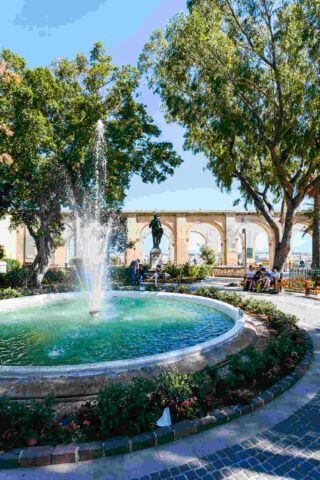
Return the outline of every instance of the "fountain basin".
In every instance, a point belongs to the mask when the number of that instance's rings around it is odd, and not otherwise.
[[[87,395],[94,395],[107,383],[112,380],[128,381],[132,375],[148,375],[153,376],[163,369],[167,369],[179,363],[188,362],[191,358],[198,359],[218,349],[235,339],[243,330],[245,322],[245,317],[239,309],[219,301],[196,296],[159,292],[132,292],[116,291],[109,294],[118,300],[125,299],[152,299],[164,302],[181,301],[191,305],[212,309],[213,315],[216,310],[232,321],[231,328],[223,334],[211,339],[184,348],[180,348],[151,355],[138,356],[137,358],[126,358],[118,360],[71,365],[43,366],[30,365],[26,366],[16,365],[0,365],[0,394],[6,394],[15,398],[35,398],[42,397],[52,391],[57,397],[79,397]],[[66,294],[51,294],[0,301],[0,315],[21,308],[35,307],[59,300],[74,299],[80,298],[84,294],[74,293]]]

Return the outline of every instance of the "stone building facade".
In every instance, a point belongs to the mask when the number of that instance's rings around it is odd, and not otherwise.
[[[259,233],[265,232],[268,239],[270,266],[273,262],[275,243],[274,235],[270,227],[262,216],[252,211],[243,211],[197,210],[193,211],[173,210],[156,211],[161,220],[164,231],[164,235],[167,239],[169,251],[169,257],[172,263],[181,264],[188,262],[189,258],[189,243],[191,233],[196,233],[202,236],[205,244],[220,251],[222,265],[238,266],[238,251],[242,249],[242,258],[244,258],[244,248],[245,244],[243,231],[245,230],[248,259],[248,263],[254,259],[256,239]],[[25,264],[31,263],[35,255],[35,249],[34,242],[24,225],[13,231],[9,230],[9,216],[0,221],[0,244],[4,246],[8,257],[15,258]],[[136,243],[133,248],[125,252],[125,263],[128,264],[134,259],[143,257],[144,242],[151,231],[148,226],[155,212],[146,210],[145,211],[127,210],[122,213],[127,217],[128,238]],[[80,221],[71,221],[69,213],[64,213],[65,229],[64,235],[65,245],[58,247],[52,256],[51,264],[61,266],[69,264],[71,258],[76,257],[78,240],[81,235]],[[294,220],[296,232],[309,225],[310,221],[303,213],[297,213]]]

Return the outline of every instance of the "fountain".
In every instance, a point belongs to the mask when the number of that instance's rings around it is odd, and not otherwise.
[[[38,398],[51,391],[59,397],[94,395],[111,379],[127,380],[127,376],[138,374],[141,369],[158,369],[176,362],[185,362],[187,358],[199,360],[204,352],[211,351],[239,335],[244,325],[244,319],[239,318],[239,309],[215,300],[189,295],[167,293],[116,291],[108,292],[108,279],[107,256],[111,234],[117,227],[118,215],[108,209],[107,194],[107,167],[104,138],[104,125],[100,120],[96,126],[94,176],[87,192],[79,191],[82,202],[74,201],[74,213],[79,230],[77,237],[77,254],[81,259],[81,266],[78,270],[79,277],[86,292],[32,296],[0,301],[0,366],[1,392],[16,398]],[[155,246],[159,246],[162,230],[158,224],[153,230]],[[95,317],[94,326],[90,316]]]
[[[78,253],[82,261],[82,270],[79,276],[82,286],[89,290],[90,304],[89,314],[94,317],[98,316],[101,309],[102,304],[108,284],[107,259],[108,243],[112,227],[112,216],[106,223],[102,221],[102,216],[106,209],[107,189],[107,164],[105,152],[104,127],[103,122],[99,120],[96,127],[95,136],[95,149],[94,153],[95,165],[93,183],[89,191],[84,193],[83,203],[83,207],[80,212],[80,217],[81,233],[79,236]]]

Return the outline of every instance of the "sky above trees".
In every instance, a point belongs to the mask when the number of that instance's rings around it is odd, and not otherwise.
[[[95,41],[101,41],[105,46],[109,54],[113,56],[114,63],[119,65],[130,63],[135,65],[142,49],[154,29],[164,27],[170,17],[182,10],[186,10],[186,0],[140,0],[136,2],[128,0],[57,0],[50,2],[40,0],[12,0],[3,4],[0,20],[1,37],[0,44],[1,49],[6,47],[26,58],[29,66],[48,65],[55,57],[64,57],[73,58],[78,51],[87,54]],[[160,99],[142,85],[141,90],[142,99],[151,114],[162,131],[162,139],[173,143],[178,153],[182,155],[184,162],[167,181],[159,185],[145,184],[137,177],[133,181],[125,203],[126,209],[231,209],[244,207],[241,203],[235,208],[232,204],[239,196],[235,187],[230,195],[220,192],[211,173],[203,170],[207,162],[201,154],[196,156],[189,152],[183,152],[183,129],[173,124],[167,124],[160,108]]]

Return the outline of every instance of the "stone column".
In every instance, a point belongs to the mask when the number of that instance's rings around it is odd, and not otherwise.
[[[16,229],[16,259],[22,264],[24,264],[25,258],[25,233],[26,227],[22,226]]]
[[[79,216],[76,216],[74,222],[75,222],[75,226],[74,230],[75,232],[74,239],[75,237],[74,249],[74,253],[75,257],[81,256],[80,255],[80,249],[81,251],[80,245],[81,227],[81,220]]]
[[[131,249],[127,249],[125,253],[125,264],[130,265],[131,261],[135,260],[138,258],[143,259],[137,256],[138,252],[137,237],[137,224],[136,217],[128,217],[127,220],[127,230],[128,240],[130,241],[134,241],[136,242],[133,248]]]
[[[187,230],[186,217],[178,216],[176,218],[175,245],[176,259],[177,266],[188,262],[188,256],[189,258],[188,251]]]
[[[238,266],[238,255],[237,248],[236,237],[238,230],[238,226],[235,221],[235,217],[226,217],[226,233],[227,231],[226,238],[226,265],[231,266]]]

